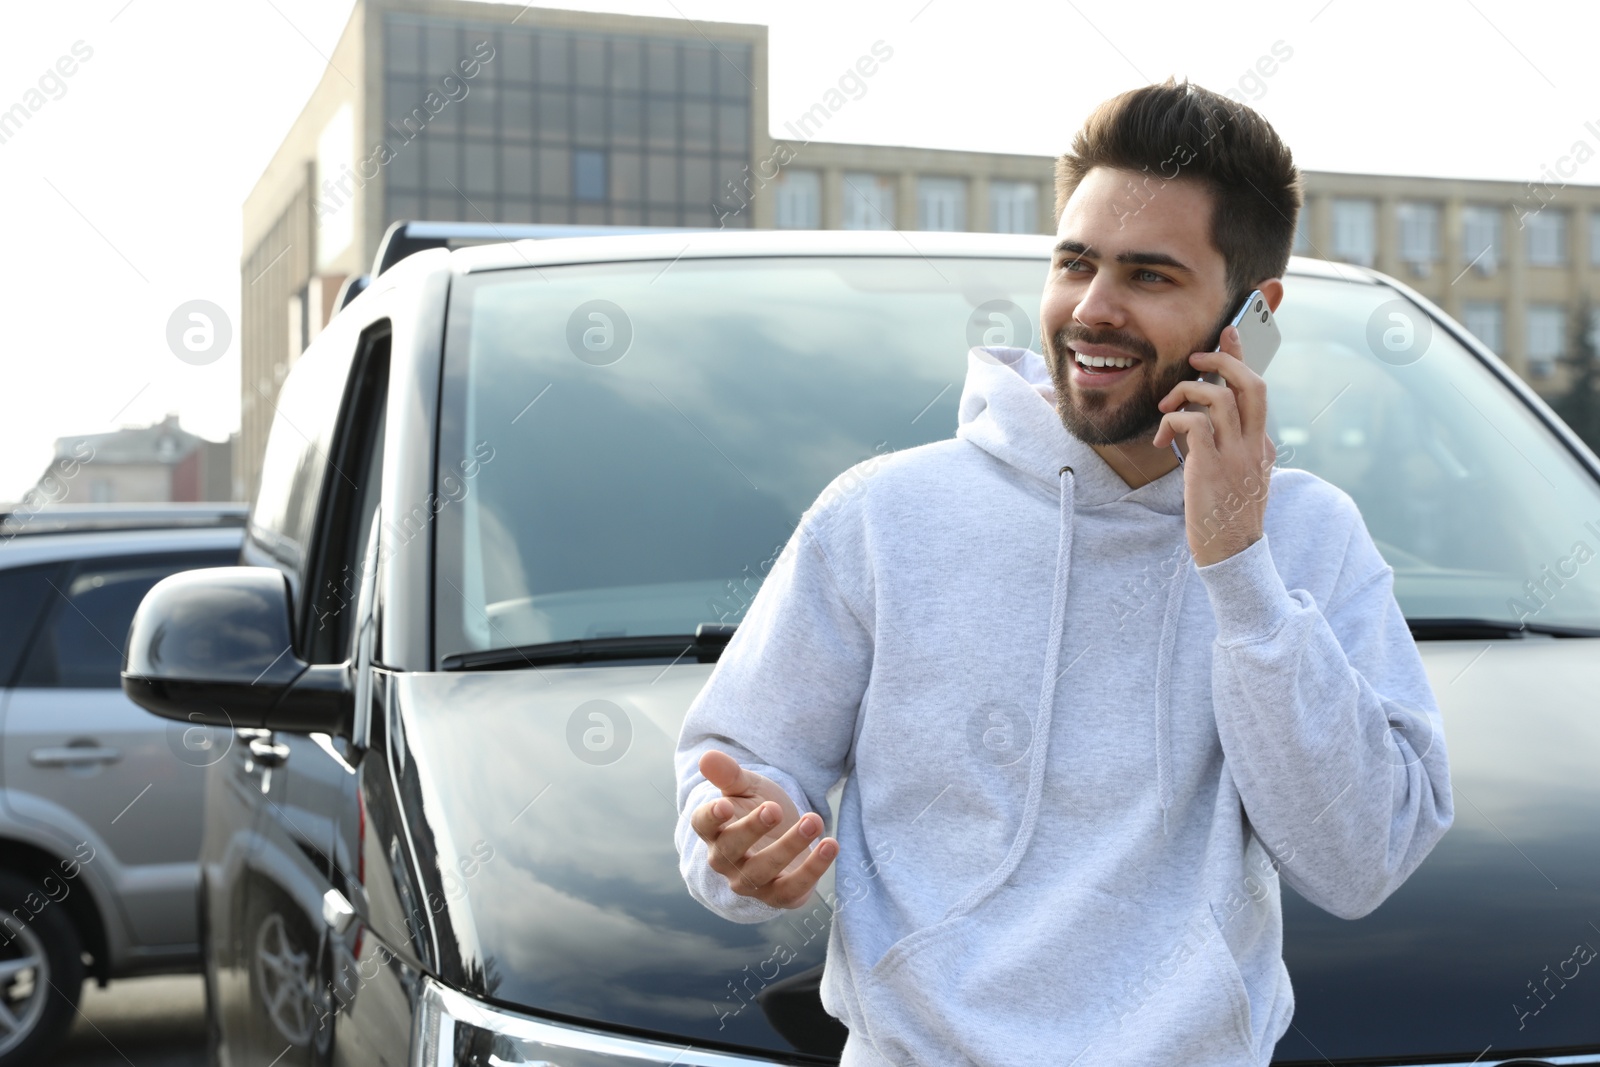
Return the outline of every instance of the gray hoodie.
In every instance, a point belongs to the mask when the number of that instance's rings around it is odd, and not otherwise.
[[[733,893],[689,825],[689,813],[718,793],[698,772],[698,758],[713,747],[782,785],[799,807],[831,819],[826,794],[842,777],[832,923],[821,990],[824,1007],[850,1027],[843,1065],[1267,1065],[1295,1004],[1282,954],[1280,880],[1331,914],[1352,920],[1372,911],[1411,874],[1453,821],[1441,714],[1392,589],[1392,575],[1348,494],[1302,469],[1272,470],[1262,539],[1226,560],[1197,568],[1186,543],[1182,467],[1134,490],[1061,424],[1042,357],[1019,348],[971,351],[956,437],[869,460],[838,477],[806,512],[683,723],[676,756],[680,868],[691,895],[725,919],[752,924],[794,914]],[[1192,520],[1211,531],[1228,515]]]

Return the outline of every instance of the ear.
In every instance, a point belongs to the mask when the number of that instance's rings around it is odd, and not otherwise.
[[[1255,287],[1262,293],[1267,302],[1270,309],[1275,312],[1282,301],[1284,290],[1281,278],[1272,278],[1258,283]]]

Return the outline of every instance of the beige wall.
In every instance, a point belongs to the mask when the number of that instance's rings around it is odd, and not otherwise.
[[[1371,199],[1378,205],[1378,246],[1375,267],[1415,288],[1459,320],[1468,301],[1494,301],[1502,305],[1504,342],[1498,353],[1542,395],[1558,394],[1567,385],[1561,372],[1546,378],[1530,374],[1527,346],[1527,308],[1535,304],[1561,304],[1568,312],[1568,344],[1583,302],[1600,307],[1600,272],[1590,264],[1589,217],[1600,213],[1600,186],[1540,187],[1537,191],[1522,183],[1415,177],[1307,172],[1305,176],[1311,245],[1304,254],[1338,259],[1333,241],[1333,198]],[[1441,209],[1440,258],[1424,271],[1401,259],[1397,207],[1408,201],[1436,204]],[[1472,267],[1463,245],[1463,210],[1468,206],[1499,207],[1501,241],[1498,264],[1491,274]],[[1521,220],[1531,213],[1564,213],[1566,233],[1566,264],[1560,267],[1531,266],[1527,254],[1527,232]]]
[[[814,170],[821,174],[821,226],[825,229],[842,228],[843,174],[860,170],[893,178],[896,190],[896,229],[917,230],[917,179],[923,176],[965,179],[966,185],[966,230],[984,231],[990,230],[988,184],[992,180],[1024,180],[1038,184],[1038,233],[1054,233],[1053,200],[1053,158],[904,147],[860,145],[781,139],[773,141],[772,153],[762,158],[756,174],[763,176],[774,170],[774,161],[789,169]],[[756,191],[754,224],[758,227],[772,227],[775,222],[771,182]]]

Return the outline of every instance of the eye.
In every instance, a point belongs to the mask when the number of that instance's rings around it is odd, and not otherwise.
[[[1061,268],[1062,270],[1068,272],[1082,272],[1090,269],[1089,265],[1081,258],[1074,258],[1063,261]]]
[[[1166,277],[1148,269],[1141,269],[1135,273],[1136,279],[1140,281],[1159,282],[1167,281]]]

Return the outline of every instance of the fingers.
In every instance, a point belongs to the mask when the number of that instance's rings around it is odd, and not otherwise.
[[[727,805],[726,801],[719,798],[701,805],[695,809],[690,818],[691,827],[697,835],[710,844],[715,842],[716,838],[732,813],[731,809],[724,812],[719,811],[719,805]]]
[[[697,809],[694,818],[698,832],[702,815],[717,822],[710,834],[700,834],[708,840],[708,866],[728,879],[735,894],[751,896],[777,907],[796,907],[805,902],[817,880],[827,869],[838,850],[837,840],[824,838],[799,866],[785,874],[785,869],[808,847],[824,825],[817,814],[807,812],[785,834],[758,851],[750,851],[775,825],[780,816],[775,803],[768,802],[738,819],[723,821],[716,809],[730,802],[718,799]]]
[[[1216,385],[1196,380],[1182,381],[1165,397],[1157,404],[1161,411],[1175,411],[1189,403],[1200,405],[1196,412],[1208,415],[1219,439],[1235,440],[1242,433],[1239,417],[1232,392],[1226,385]],[[1161,448],[1161,441],[1152,442]]]
[[[775,841],[754,852],[746,854],[740,868],[746,879],[755,886],[765,886],[781,875],[794,859],[809,847],[822,829],[821,816],[808,812]]]
[[[759,841],[779,825],[781,814],[776,803],[766,801],[740,817],[730,820],[726,817],[711,841],[711,851],[721,857],[730,869],[736,865],[742,866],[748,855]],[[720,814],[720,806],[730,804],[727,800],[711,801],[710,806]]]
[[[1239,422],[1244,433],[1253,434],[1265,428],[1267,413],[1267,389],[1263,378],[1245,364],[1237,327],[1229,326],[1223,332],[1219,351],[1193,353],[1190,358],[1191,365],[1203,372],[1214,372],[1221,375],[1228,387],[1234,392]]]
[[[838,850],[838,843],[833,838],[826,838],[819,842],[799,867],[769,883],[766,894],[760,898],[772,906],[790,909],[801,907],[807,902],[816,884],[831,864]]]
[[[1215,426],[1211,418],[1204,412],[1177,411],[1165,414],[1151,443],[1158,448],[1167,447],[1178,433],[1185,434],[1185,444],[1191,453],[1201,446],[1215,451],[1217,447]]]
[[[750,790],[746,772],[734,758],[726,753],[716,750],[711,750],[702,755],[699,765],[701,773],[725,795],[736,794],[748,794]]]
[[[777,838],[756,850],[756,846],[788,818],[795,818],[792,802],[761,801],[763,778],[746,770],[729,754],[712,749],[701,756],[699,767],[703,776],[724,794],[696,808],[690,818],[691,828],[708,843],[707,862],[712,869],[727,878],[735,894],[755,897],[775,907],[794,908],[803,904],[838,852],[838,841],[827,837],[810,847],[823,828],[822,818],[814,812],[803,813]],[[786,868],[809,849],[806,859],[785,874]]]

